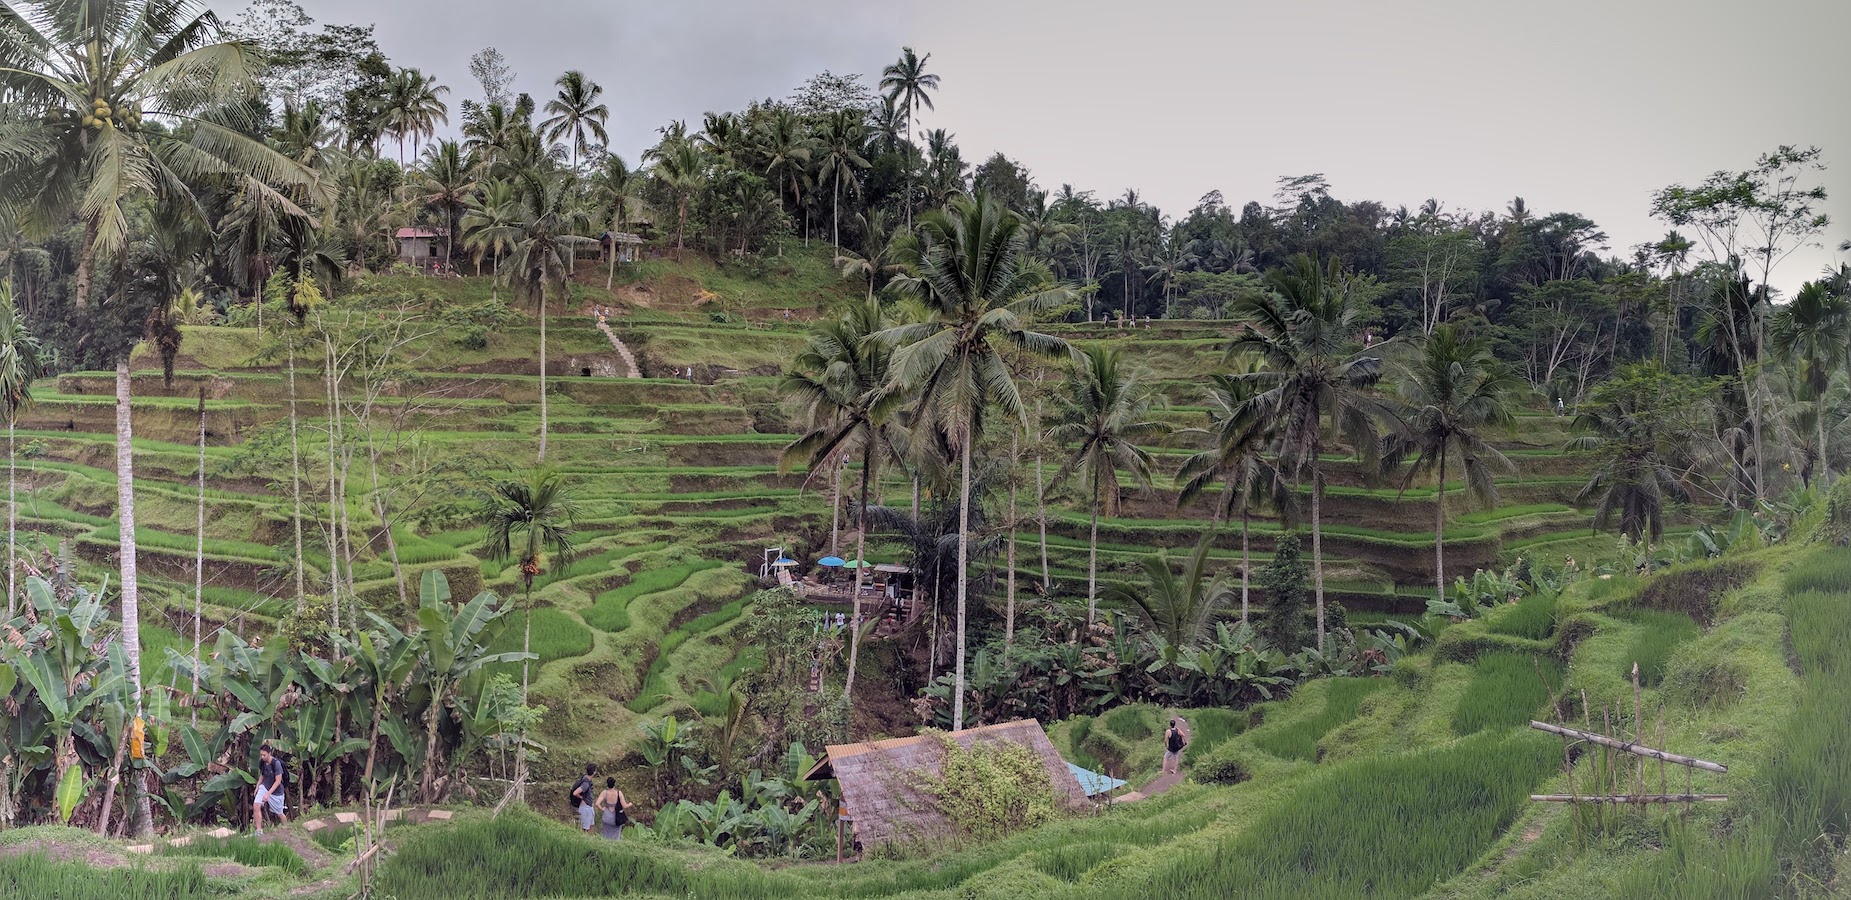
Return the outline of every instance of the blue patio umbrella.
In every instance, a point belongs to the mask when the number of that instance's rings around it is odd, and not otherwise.
[[[817,561],[818,565],[826,567],[840,567],[845,564],[845,560],[836,556],[827,556]]]
[[[799,564],[796,560],[786,557],[780,557],[770,564],[774,567],[793,567]]]

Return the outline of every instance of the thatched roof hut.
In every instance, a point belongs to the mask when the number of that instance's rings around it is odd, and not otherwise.
[[[903,738],[828,746],[823,756],[805,776],[805,780],[838,780],[843,798],[843,814],[850,818],[855,835],[865,848],[894,842],[949,837],[954,830],[932,798],[920,789],[921,783],[940,775],[945,753],[937,733]],[[996,742],[1023,744],[1041,758],[1057,797],[1075,809],[1087,803],[1084,791],[1037,721],[1024,719],[952,732],[949,737],[965,748]]]

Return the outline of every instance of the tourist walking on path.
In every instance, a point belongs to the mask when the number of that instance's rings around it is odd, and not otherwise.
[[[595,765],[588,763],[585,767],[585,773],[574,785],[569,796],[570,805],[578,813],[580,830],[588,832],[591,830],[596,813],[592,793],[595,788],[592,777],[595,773]]]
[[[1165,749],[1161,772],[1165,774],[1178,774],[1180,770],[1180,757],[1189,740],[1178,719],[1172,718],[1164,735]]]
[[[605,781],[605,790],[600,793],[596,800],[596,807],[600,811],[602,826],[602,837],[620,841],[623,827],[628,823],[627,811],[628,805],[623,792],[616,788],[615,777],[607,777]]]
[[[256,836],[264,835],[264,813],[266,809],[276,818],[279,825],[287,825],[285,799],[286,772],[282,760],[277,757],[271,745],[264,743],[259,750],[260,771],[253,807],[253,818]]]

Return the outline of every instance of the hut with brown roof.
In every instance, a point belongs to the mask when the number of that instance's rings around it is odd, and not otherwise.
[[[805,780],[838,780],[843,800],[842,815],[849,819],[853,833],[864,848],[907,841],[949,838],[956,830],[922,786],[941,773],[946,752],[937,733],[902,738],[828,746],[823,756],[805,776]],[[1085,792],[1035,719],[1023,719],[951,732],[949,737],[965,748],[996,742],[1023,744],[1041,758],[1057,799],[1075,809],[1087,805]]]

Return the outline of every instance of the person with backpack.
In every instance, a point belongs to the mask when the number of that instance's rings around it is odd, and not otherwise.
[[[284,764],[269,743],[263,743],[259,751],[260,773],[253,801],[253,821],[255,825],[255,834],[260,837],[264,834],[264,814],[266,810],[282,825],[287,825],[285,799],[286,772]]]
[[[596,813],[593,796],[594,784],[592,778],[596,770],[595,764],[588,763],[585,767],[585,773],[574,785],[569,795],[569,804],[578,813],[579,825],[582,831],[589,832],[593,825]]]
[[[1188,742],[1187,737],[1180,726],[1180,720],[1172,717],[1164,738],[1165,751],[1161,770],[1163,774],[1176,774],[1180,772],[1180,756]]]
[[[621,840],[623,827],[629,822],[627,814],[628,803],[622,791],[616,788],[615,777],[607,777],[605,781],[606,789],[597,796],[595,806],[601,811],[602,835],[606,839]]]

